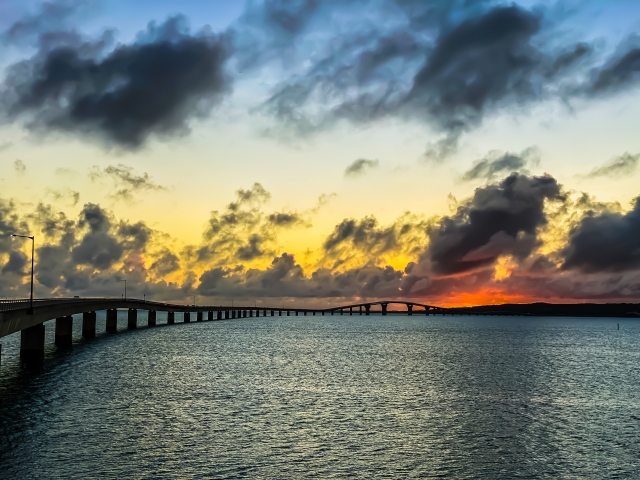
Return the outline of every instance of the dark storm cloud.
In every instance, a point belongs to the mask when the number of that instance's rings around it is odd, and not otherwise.
[[[640,159],[640,154],[633,155],[626,153],[614,158],[602,166],[594,168],[594,169],[583,177],[588,178],[607,177],[614,178],[620,178],[635,173],[638,167],[638,163]]]
[[[640,48],[631,46],[621,53],[613,56],[603,67],[595,71],[594,79],[588,92],[592,94],[614,93],[635,84],[640,78]]]
[[[347,177],[351,176],[352,177],[364,174],[367,171],[379,167],[379,160],[359,159],[353,162],[346,168],[344,173]]]
[[[102,270],[108,269],[121,258],[124,252],[124,248],[115,237],[110,234],[111,224],[107,214],[99,205],[91,204],[86,204],[81,213],[81,218],[78,224],[80,227],[89,226],[89,231],[82,238],[79,244],[74,247],[71,252],[71,258],[76,264],[83,265],[87,265]]]
[[[437,226],[430,226],[428,230],[430,241],[427,253],[433,272],[440,274],[454,274],[490,265],[501,255],[509,254],[525,259],[538,244],[537,233],[539,227],[545,225],[547,221],[544,209],[545,200],[564,200],[563,194],[556,180],[549,176],[537,177],[529,177],[513,173],[499,184],[478,188],[472,198],[460,206],[455,215],[444,217]]]
[[[180,268],[180,264],[178,256],[176,255],[168,249],[164,248],[161,253],[151,265],[149,269],[151,272],[160,277],[164,276],[179,270]]]
[[[327,269],[318,269],[307,276],[292,254],[285,253],[274,258],[271,264],[264,270],[254,269],[236,271],[219,267],[208,270],[201,275],[200,284],[197,289],[198,293],[205,296],[223,296],[233,295],[237,298],[275,297],[318,298],[347,297],[358,297],[363,298],[372,297],[397,296],[402,283],[403,273],[392,268],[369,265],[340,272],[333,272]]]
[[[27,262],[27,256],[23,253],[19,251],[13,251],[9,253],[9,258],[6,264],[5,263],[1,270],[2,274],[12,273],[20,275],[25,275],[24,267],[26,266]]]
[[[127,148],[140,147],[150,135],[164,136],[187,133],[191,118],[206,115],[228,87],[223,68],[229,52],[222,38],[206,32],[193,36],[189,34],[184,17],[173,17],[160,25],[150,24],[148,30],[139,35],[136,43],[118,46],[107,54],[104,43],[80,41],[75,34],[56,34],[54,39],[41,40],[41,49],[32,59],[21,62],[9,68],[3,102],[9,119],[26,117],[29,128],[39,131],[57,130],[100,137],[110,143]]]
[[[627,213],[623,213],[608,211],[597,213],[591,212],[586,215],[570,233],[568,246],[562,252],[564,257],[563,270],[578,268],[587,272],[618,272],[640,268],[640,200],[636,199],[633,209]]]
[[[480,179],[491,180],[498,176],[506,173],[519,172],[524,173],[523,170],[528,166],[537,164],[539,160],[539,151],[535,148],[529,148],[519,154],[507,152],[492,151],[480,160],[476,161],[472,167],[462,175],[461,180],[465,182]]]

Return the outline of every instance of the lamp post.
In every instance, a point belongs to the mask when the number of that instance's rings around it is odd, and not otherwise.
[[[127,291],[126,284],[127,280],[126,279],[122,279],[118,281],[124,282],[124,298],[126,301],[127,297]]]
[[[32,250],[31,267],[30,302],[30,306],[27,313],[31,315],[33,312],[33,294],[34,272],[34,260],[35,240],[34,236],[23,235],[13,234],[10,236],[14,237],[27,238],[32,240]]]

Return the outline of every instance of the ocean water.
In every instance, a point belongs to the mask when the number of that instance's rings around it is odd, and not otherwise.
[[[119,334],[104,333],[104,312],[98,312],[98,338],[87,341],[80,338],[80,321],[76,320],[74,345],[64,350],[53,346],[53,324],[47,323],[47,357],[41,365],[24,364],[18,359],[19,335],[4,338],[0,370],[0,478],[492,478],[640,478],[640,322],[636,320],[503,317],[347,316],[273,317],[168,325],[159,313],[158,327],[126,331],[125,311],[119,320]]]

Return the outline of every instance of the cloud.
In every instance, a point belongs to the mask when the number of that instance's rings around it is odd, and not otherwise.
[[[196,264],[211,262],[218,266],[231,264],[235,262],[251,262],[275,255],[278,232],[296,226],[309,226],[305,217],[316,209],[307,212],[285,211],[265,214],[263,209],[272,196],[260,183],[254,183],[250,189],[240,189],[236,191],[236,199],[228,204],[224,211],[212,211],[204,231],[202,244],[185,248],[185,256]]]
[[[36,40],[39,35],[48,32],[61,31],[70,29],[69,20],[80,11],[87,8],[90,4],[90,1],[76,0],[72,0],[64,1],[58,0],[56,1],[46,1],[41,4],[38,11],[25,16],[13,24],[5,31],[1,37],[5,43],[22,43]]]
[[[46,194],[50,197],[55,201],[59,201],[64,200],[69,202],[71,206],[76,206],[80,199],[80,193],[67,187],[57,190],[49,189],[46,190]]]
[[[539,161],[539,151],[536,147],[531,147],[518,154],[509,152],[491,151],[483,158],[475,162],[472,167],[461,176],[462,182],[467,182],[479,179],[488,180],[492,180],[501,175],[514,172],[526,173],[525,166],[537,165]]]
[[[118,166],[110,165],[101,170],[98,166],[94,166],[89,172],[89,178],[93,181],[103,178],[110,178],[117,189],[111,196],[117,199],[126,200],[132,200],[134,193],[145,191],[158,191],[167,190],[167,187],[155,183],[146,172],[139,175],[135,173],[132,167],[121,164],[116,165]]]
[[[614,158],[602,166],[595,168],[590,172],[582,177],[587,178],[596,178],[600,177],[619,178],[635,173],[638,167],[638,162],[640,158],[640,154],[633,155],[626,153]]]
[[[611,211],[604,211],[599,213],[588,212],[570,232],[568,244],[562,253],[564,258],[563,269],[580,269],[587,272],[618,272],[637,269],[640,265],[640,201],[636,199],[632,210],[626,213],[622,213]]]
[[[228,89],[228,81],[224,73],[224,64],[228,56],[228,50],[224,39],[207,31],[194,35],[190,34],[184,17],[169,18],[164,24],[150,23],[146,31],[139,33],[135,44],[119,45],[111,51],[105,50],[110,41],[109,35],[95,41],[85,41],[72,32],[57,33],[53,36],[40,36],[40,49],[34,57],[9,67],[3,99],[4,108],[9,120],[25,117],[27,127],[38,132],[60,131],[101,139],[109,145],[132,149],[141,147],[151,135],[162,137],[188,134],[190,120],[207,115]]]
[[[379,165],[379,160],[370,160],[361,158],[353,162],[346,168],[344,173],[346,177],[353,177],[365,174],[369,170],[377,168]]]
[[[445,275],[456,274],[492,265],[500,256],[508,254],[520,258],[526,258],[539,243],[537,236],[538,228],[546,224],[545,205],[546,200],[564,201],[564,197],[556,180],[550,176],[532,177],[516,174],[512,174],[499,183],[476,189],[474,196],[459,206],[454,215],[443,217],[437,225],[428,226],[428,232],[430,243],[425,255],[433,272]]]
[[[587,92],[592,95],[598,95],[617,92],[634,84],[640,79],[640,48],[632,45],[625,48],[621,47],[619,52],[613,56],[599,69],[595,69],[592,82]],[[638,43],[638,38],[631,37],[627,43]]]
[[[22,160],[18,159],[17,158],[14,162],[14,168],[17,174],[20,175],[24,175],[26,171],[26,166]]]
[[[163,277],[174,272],[178,271],[180,268],[180,262],[178,256],[176,255],[167,248],[164,248],[161,253],[159,257],[152,263],[149,269],[150,272],[159,277]]]

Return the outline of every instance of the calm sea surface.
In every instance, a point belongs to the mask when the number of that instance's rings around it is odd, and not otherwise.
[[[640,478],[640,321],[617,319],[571,319],[506,317],[344,316],[270,317],[164,326],[159,314],[158,327],[126,331],[125,312],[121,312],[120,332],[85,341],[80,338],[80,320],[76,320],[74,346],[68,350],[53,347],[53,324],[47,323],[47,355],[41,366],[26,366],[18,360],[19,335],[4,338],[0,371],[0,478],[384,478]],[[104,312],[98,312],[98,331],[104,332]],[[138,323],[147,325],[143,314]]]

